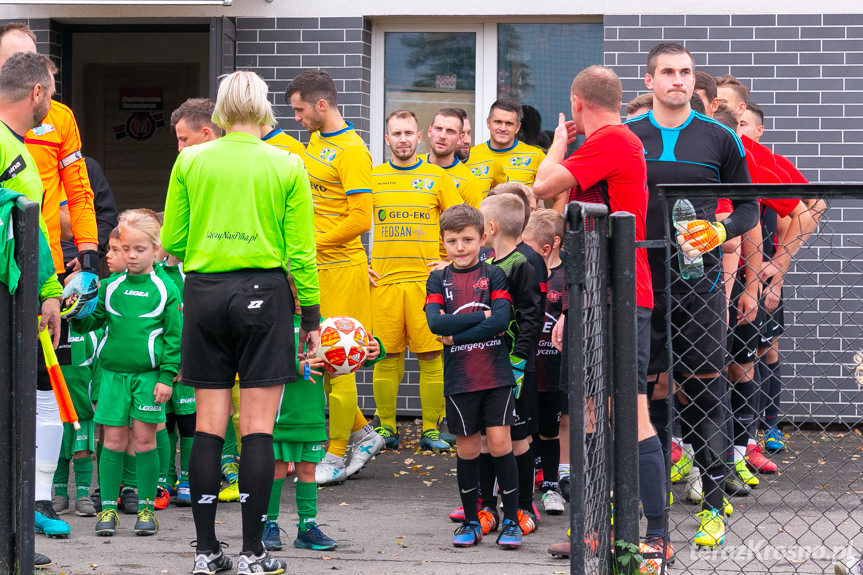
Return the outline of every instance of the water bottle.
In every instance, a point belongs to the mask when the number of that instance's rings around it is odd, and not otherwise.
[[[681,198],[676,201],[673,207],[672,216],[673,226],[677,235],[681,230],[685,230],[688,223],[697,219],[696,213],[692,204],[689,200]],[[693,258],[688,257],[678,245],[678,261],[680,270],[680,274],[683,279],[695,279],[704,276],[704,268],[702,256],[700,254]]]

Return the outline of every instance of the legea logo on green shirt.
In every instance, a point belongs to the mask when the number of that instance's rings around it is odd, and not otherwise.
[[[322,149],[319,155],[320,159],[328,162],[332,162],[336,158],[337,152],[328,147]]]

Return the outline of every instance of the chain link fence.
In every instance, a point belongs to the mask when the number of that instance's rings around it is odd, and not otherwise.
[[[677,556],[673,571],[692,573],[825,573],[838,561],[852,568],[863,544],[863,442],[858,428],[863,410],[863,186],[814,184],[807,186],[768,185],[664,186],[668,230],[673,224],[672,206],[681,198],[689,199],[697,208],[720,196],[737,203],[761,197],[762,235],[742,236],[739,249],[703,255],[703,278],[681,280],[681,256],[673,240],[663,252],[668,271],[663,305],[654,310],[654,330],[666,328],[666,348],[662,350],[667,362],[660,370],[673,382],[676,393],[669,393],[667,432],[671,439],[669,537]],[[807,202],[783,218],[774,215],[787,209],[779,198],[804,198]],[[724,536],[709,524],[709,509],[716,509],[725,526]],[[663,398],[662,381],[653,388],[653,402]],[[715,214],[697,213],[698,219],[716,220]],[[792,257],[783,275],[786,254]]]

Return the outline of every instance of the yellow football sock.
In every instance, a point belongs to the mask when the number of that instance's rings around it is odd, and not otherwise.
[[[240,391],[239,378],[237,378],[232,389],[232,403],[234,410],[231,420],[235,433],[236,437],[237,455],[241,454],[241,445],[242,443],[239,423],[240,403]]]
[[[422,410],[423,432],[436,429],[442,412],[441,405],[441,399],[443,395],[443,365],[441,355],[432,360],[418,360],[420,372],[419,389]]]
[[[374,365],[373,380],[373,390],[376,407],[376,413],[382,425],[394,431],[396,430],[396,403],[399,385],[404,373],[404,353],[388,355]]]
[[[356,432],[363,428],[368,422],[366,418],[363,414],[361,410],[357,407],[353,426],[351,432],[352,433]]]
[[[350,374],[329,379],[329,393],[328,397],[329,407],[329,430],[330,440],[328,452],[338,457],[343,457],[345,452],[357,408],[356,374]]]

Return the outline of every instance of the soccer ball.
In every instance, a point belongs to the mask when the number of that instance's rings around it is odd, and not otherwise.
[[[368,355],[369,336],[364,327],[354,318],[343,316],[335,316],[325,319],[320,326],[320,344],[316,356],[324,359],[327,372],[334,376],[346,375],[352,373],[361,367]]]

